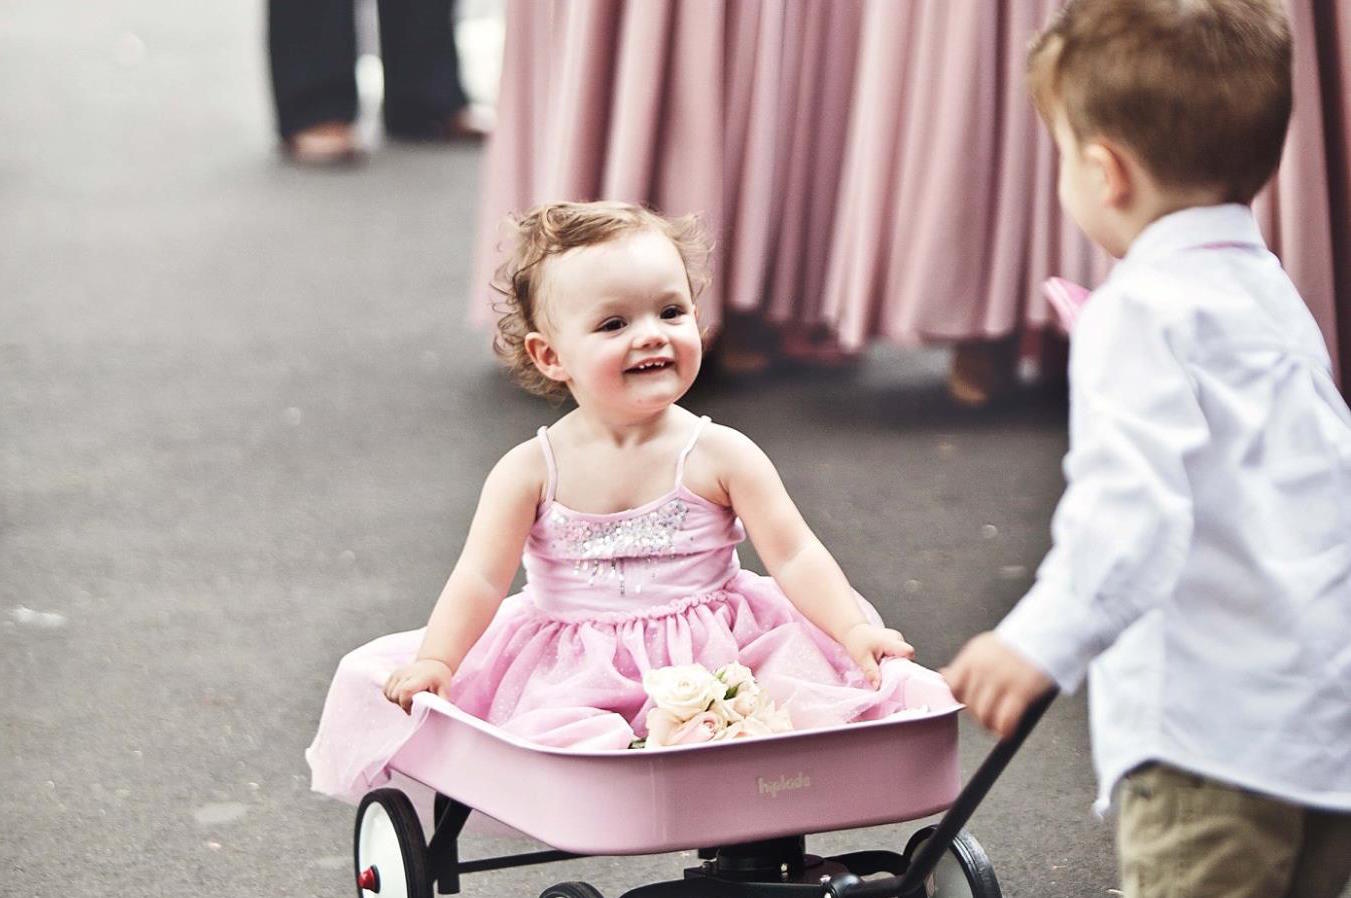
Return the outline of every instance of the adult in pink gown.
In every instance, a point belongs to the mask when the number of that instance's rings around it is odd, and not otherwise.
[[[876,338],[903,345],[954,344],[976,352],[1048,326],[1054,316],[1037,288],[1052,273],[1090,285],[1101,281],[1111,264],[1060,211],[1056,198],[1054,146],[1027,98],[1023,76],[1026,46],[1060,0],[1005,0],[996,4],[925,0],[509,0],[499,125],[487,154],[472,297],[477,318],[489,318],[489,277],[500,260],[499,225],[506,214],[546,200],[608,198],[646,203],[668,214],[700,213],[717,244],[715,276],[701,302],[701,320],[715,332],[726,318],[740,315],[776,332],[789,354],[827,360],[857,353]],[[1351,336],[1350,158],[1351,4],[1287,0],[1295,42],[1295,110],[1282,169],[1257,202],[1259,221],[1317,318],[1333,353]]]

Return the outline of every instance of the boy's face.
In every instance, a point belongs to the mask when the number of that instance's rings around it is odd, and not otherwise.
[[[543,342],[547,344],[543,373],[567,383],[579,403],[605,407],[626,416],[652,413],[679,399],[690,387],[700,367],[702,346],[684,263],[673,242],[662,233],[643,229],[602,244],[572,250],[550,260],[544,278]]]
[[[1081,143],[1072,130],[1062,108],[1056,107],[1052,132],[1059,152],[1058,195],[1062,207],[1090,239],[1117,257],[1124,255],[1130,241],[1123,238],[1119,212],[1116,206],[1119,188],[1111,183],[1114,172],[1107,170],[1112,162],[1103,146],[1094,142]]]

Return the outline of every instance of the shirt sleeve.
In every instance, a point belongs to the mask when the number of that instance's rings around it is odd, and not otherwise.
[[[1193,526],[1192,497],[1185,464],[1186,456],[1208,440],[1208,429],[1190,377],[1157,310],[1127,294],[1117,292],[1093,297],[1075,331],[1070,362],[1070,448],[1063,464],[1067,487],[1052,520],[1053,547],[1040,567],[1033,587],[995,630],[1000,638],[1035,664],[1068,693],[1077,688],[1093,658],[1107,648],[1126,627],[1172,594],[1186,558]]]

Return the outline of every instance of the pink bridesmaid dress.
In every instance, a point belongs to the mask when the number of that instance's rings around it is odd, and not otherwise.
[[[502,260],[501,225],[506,216],[546,201],[608,199],[645,203],[673,216],[699,212],[712,234],[718,234],[722,215],[724,0],[644,0],[632,3],[607,0],[508,0],[506,16],[506,42],[498,105],[498,124],[488,144],[479,209],[471,305],[473,319],[486,323],[492,313],[491,276]],[[722,307],[714,284],[704,305],[705,323],[715,327]]]
[[[727,312],[752,315],[782,332],[823,335],[822,356],[857,352],[878,336],[907,344],[991,338],[1049,320],[1035,285],[1052,272],[1088,282],[1107,268],[1055,208],[1051,141],[1043,135],[1022,90],[1022,53],[1055,0],[1017,0],[991,16],[985,6],[925,0],[902,4],[878,0],[628,0],[515,0],[509,3],[499,126],[489,144],[478,226],[472,309],[479,322],[490,318],[489,279],[502,257],[499,226],[506,214],[547,200],[609,198],[649,204],[668,214],[700,213],[717,245],[715,276],[701,302],[702,321],[715,330]]]
[[[1274,178],[1253,205],[1269,247],[1279,256],[1321,328],[1344,393],[1351,382],[1351,278],[1351,22],[1351,4],[1300,0],[1286,0],[1294,44],[1293,78],[1294,108],[1281,165]]]
[[[715,331],[729,311],[752,317],[782,334],[813,334],[822,359],[860,352],[874,339],[910,346],[993,340],[1044,328],[1053,318],[1038,286],[1052,274],[1090,285],[1105,279],[1111,260],[1081,234],[1057,203],[1054,145],[1025,94],[1025,48],[1061,0],[1003,0],[993,3],[912,0],[509,0],[500,126],[489,144],[479,218],[472,310],[480,323],[490,316],[489,278],[501,258],[497,228],[506,214],[548,200],[610,198],[645,203],[669,214],[701,213],[717,246],[715,275],[701,303],[703,322]],[[1281,256],[1337,356],[1339,331],[1349,330],[1351,294],[1351,162],[1347,152],[1351,91],[1351,4],[1286,0],[1294,33],[1296,105],[1284,165],[1256,206],[1270,246]],[[812,344],[788,339],[810,358]]]
[[[557,475],[545,428],[537,436],[549,470],[548,486],[523,553],[527,584],[521,593],[508,597],[454,674],[449,697],[456,706],[510,733],[547,746],[622,750],[645,733],[644,720],[649,703],[641,681],[645,669],[698,662],[711,670],[735,661],[748,666],[772,699],[788,712],[795,730],[880,718],[905,709],[905,684],[910,678],[939,676],[907,660],[889,659],[882,664],[882,685],[873,690],[844,649],[800,614],[772,579],[740,568],[736,548],[746,535],[734,512],[691,491],[683,484],[682,469],[705,417],[675,462],[672,489],[641,507],[602,515],[568,508],[554,498]],[[315,790],[352,801],[388,780],[387,762],[421,722],[384,699],[379,684],[391,669],[412,659],[424,635],[422,630],[383,636],[343,657],[330,689],[315,740],[307,752]],[[869,621],[881,624],[875,609],[859,596],[858,604]]]

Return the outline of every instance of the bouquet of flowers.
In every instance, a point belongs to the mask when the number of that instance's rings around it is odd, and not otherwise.
[[[749,668],[733,662],[712,672],[698,663],[647,670],[643,677],[643,686],[654,704],[646,715],[647,737],[632,744],[632,748],[652,748],[745,738],[789,731],[793,727],[788,712],[776,707],[756,682]]]

